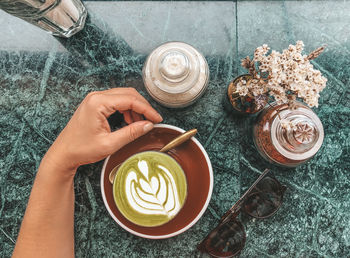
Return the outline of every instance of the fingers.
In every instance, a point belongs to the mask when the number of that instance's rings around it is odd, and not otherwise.
[[[154,123],[158,123],[162,121],[163,120],[159,113],[147,102],[147,103],[143,102],[136,98],[133,98],[129,96],[119,95],[105,95],[106,103],[108,103],[109,107],[115,109],[114,111],[118,110],[120,111],[124,111],[129,110],[135,112],[131,112],[131,117],[137,121],[137,120],[141,120],[142,117],[139,115],[144,115],[146,119],[153,122]],[[138,115],[134,114],[138,112]]]
[[[115,88],[107,90],[98,92],[93,92],[89,94],[86,98],[86,102],[88,102],[92,108],[102,107],[102,112],[107,118],[117,110],[123,113],[125,121],[130,124],[130,123],[138,121],[143,120],[142,114],[149,120],[155,123],[160,123],[163,119],[157,111],[149,104],[147,100],[143,97],[133,88]]]
[[[134,88],[128,87],[130,88],[114,88],[102,91],[96,92],[98,94],[117,94],[128,95],[132,95],[136,97],[141,101],[148,103],[148,101]]]
[[[154,123],[158,123],[163,120],[159,113],[147,102],[146,103],[137,97],[132,95],[112,94],[99,94],[89,94],[86,100],[88,106],[92,109],[96,109],[100,112],[106,117],[108,117],[112,114],[117,110],[123,113],[129,110],[140,115],[144,115],[146,118]],[[138,120],[142,118],[141,116],[133,115],[131,111],[131,118]]]
[[[111,154],[125,145],[133,141],[153,129],[153,125],[151,122],[143,120],[144,121],[141,121],[135,122],[129,125],[109,134],[108,137],[109,142],[113,145],[113,150],[111,150]]]
[[[137,113],[132,111],[131,113],[132,119],[133,117],[133,122],[135,122],[143,120],[141,115]]]
[[[132,124],[131,123],[143,120],[142,116],[140,114],[136,113],[133,111],[128,110],[123,112],[125,122],[128,124]]]
[[[131,114],[132,113],[128,110],[123,112],[125,122],[128,124],[131,124],[133,121]]]
[[[147,104],[148,104],[148,102],[138,91],[133,88],[113,88],[103,91],[100,92],[100,93],[112,95],[113,94],[122,94],[124,95],[129,94],[134,96],[138,98],[138,100],[142,101]],[[124,120],[129,124],[133,122],[139,121],[143,119],[141,115],[133,111],[127,111],[125,112],[124,113]]]

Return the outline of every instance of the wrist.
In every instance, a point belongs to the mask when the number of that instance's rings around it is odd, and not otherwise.
[[[66,142],[61,139],[61,133],[46,153],[43,159],[44,160],[51,164],[51,165],[63,170],[70,171],[76,171],[79,166],[80,165],[76,163],[76,159],[74,159],[72,154],[69,153],[69,146],[67,146]]]
[[[50,149],[48,151],[43,158],[40,164],[39,171],[46,171],[43,173],[49,174],[53,176],[57,176],[62,178],[63,179],[73,179],[76,173],[78,167],[74,166],[67,160],[62,156],[61,156]]]

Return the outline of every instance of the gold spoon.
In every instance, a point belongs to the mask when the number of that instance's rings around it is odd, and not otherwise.
[[[189,139],[197,133],[197,129],[192,129],[180,135],[164,146],[160,151],[161,152],[166,152],[178,146],[183,143]],[[109,175],[109,180],[112,185],[114,182],[115,177],[116,173],[119,168],[121,164],[118,164],[117,166],[113,168]]]

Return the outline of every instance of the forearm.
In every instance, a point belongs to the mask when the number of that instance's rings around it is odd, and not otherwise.
[[[13,255],[13,257],[74,257],[74,186],[73,182],[75,173],[78,166],[95,162],[101,160],[135,139],[147,133],[153,128],[153,124],[161,122],[163,117],[133,88],[115,88],[109,90],[90,93],[82,102],[64,129],[57,138],[46,154],[41,164],[34,183]],[[128,125],[112,133],[107,119],[111,115],[117,111],[123,113]],[[143,116],[147,119],[142,121]]]
[[[74,257],[74,178],[75,170],[68,170],[58,166],[46,158],[44,158],[40,166],[34,182],[33,188],[30,197],[14,252],[12,257]]]

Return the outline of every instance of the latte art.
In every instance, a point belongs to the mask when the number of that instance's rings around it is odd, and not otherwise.
[[[168,155],[162,153],[151,151],[147,151],[133,156],[123,163],[121,167],[117,170],[116,179],[114,185],[114,198],[117,206],[120,211],[127,219],[136,224],[144,226],[156,226],[164,224],[176,216],[184,204],[187,194],[187,187],[186,178],[183,171],[178,163]]]
[[[143,176],[138,181],[137,172],[132,169],[128,174],[126,180],[125,192],[126,192],[128,202],[129,202],[132,208],[141,213],[146,214],[158,214],[165,215],[171,218],[177,214],[181,207],[179,202],[179,198],[175,181],[172,175],[168,170],[168,169],[160,165],[157,166],[162,172],[151,178],[149,178],[149,168],[146,160],[138,161],[138,167]]]

